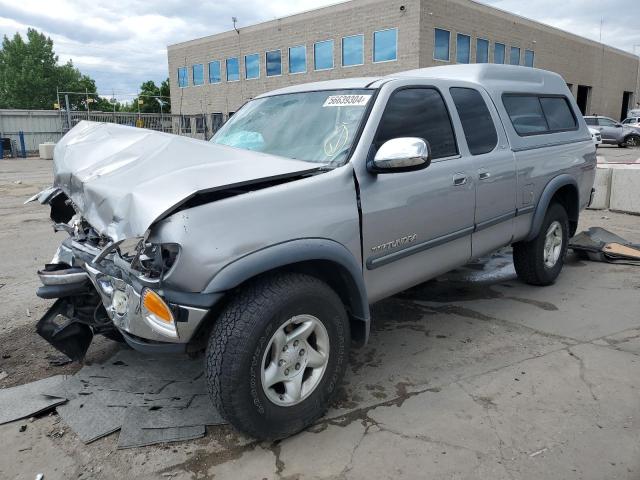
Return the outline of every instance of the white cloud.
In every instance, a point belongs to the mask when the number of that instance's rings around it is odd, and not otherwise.
[[[185,3],[181,0],[44,0],[22,0],[18,3],[7,0],[0,0],[0,35],[12,35],[17,31],[24,34],[29,26],[50,35],[61,61],[72,59],[82,72],[90,75],[96,80],[99,91],[107,95],[135,93],[142,82],[152,79],[158,83],[167,77],[166,45],[232,29],[231,16],[237,16],[241,27],[305,10],[335,3],[335,0],[272,0],[268,2],[253,0],[222,0]],[[484,3],[552,25],[595,40],[599,39],[601,18],[604,18],[602,38],[605,43],[630,51],[640,43],[640,0],[528,0],[478,0]]]

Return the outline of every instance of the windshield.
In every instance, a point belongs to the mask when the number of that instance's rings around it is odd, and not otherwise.
[[[210,141],[214,143],[296,159],[336,166],[340,165],[346,161],[368,104],[373,98],[373,90],[334,90],[324,91],[295,93],[255,99],[243,106],[214,136]]]

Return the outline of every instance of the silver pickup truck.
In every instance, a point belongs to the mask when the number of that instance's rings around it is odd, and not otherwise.
[[[350,346],[366,343],[371,323],[369,305],[510,244],[517,274],[525,283],[548,286],[561,274],[568,241],[577,228],[579,213],[590,202],[597,158],[590,133],[563,79],[554,73],[524,67],[489,65],[464,65],[415,70],[378,78],[357,78],[287,87],[248,101],[208,142],[123,126],[81,122],[55,146],[54,185],[36,198],[50,206],[55,228],[69,233],[50,263],[38,272],[43,284],[37,295],[57,301],[37,325],[38,333],[73,359],[82,359],[94,335],[102,334],[145,352],[205,352],[206,376],[211,399],[225,418],[242,431],[261,439],[280,439],[307,427],[326,411],[344,374]]]

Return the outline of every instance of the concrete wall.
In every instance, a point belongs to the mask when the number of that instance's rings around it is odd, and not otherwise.
[[[563,76],[566,82],[573,85],[572,92],[576,95],[578,85],[592,86],[592,94],[588,114],[599,114],[619,119],[624,91],[635,92],[638,69],[638,56],[588,40],[546,25],[468,0],[455,0],[439,1],[423,0],[422,7],[420,66],[425,67],[450,63],[433,60],[434,28],[441,28],[451,31],[451,60],[456,61],[456,33],[472,35],[471,58],[475,61],[476,47],[475,38],[482,38],[490,41],[489,61],[493,62],[493,48],[496,41],[507,46],[506,56],[508,61],[510,46],[521,47],[521,57],[526,49],[535,51],[535,67],[556,72]],[[633,98],[629,108],[636,102]]]
[[[507,60],[510,45],[521,47],[522,63],[525,49],[535,51],[535,67],[557,71],[571,84],[576,95],[578,85],[592,86],[589,112],[619,118],[624,91],[636,92],[638,57],[518,16],[468,0],[354,0],[343,3],[240,29],[240,34],[231,31],[167,47],[173,113],[193,114],[235,111],[246,100],[266,91],[297,83],[357,76],[378,76],[409,69],[449,63],[433,60],[434,27],[443,28],[451,32],[450,54],[453,62],[456,55],[456,32],[471,35],[471,60],[475,61],[477,37],[491,41],[489,61],[493,61],[494,42],[505,43]],[[398,61],[374,64],[372,60],[373,31],[392,27],[399,28]],[[341,68],[341,37],[355,34],[365,34],[365,63],[361,66]],[[313,43],[327,39],[334,39],[334,70],[313,72]],[[199,63],[205,64],[205,84],[180,89],[177,83],[177,69],[182,66],[188,67],[191,81],[191,65]],[[307,74],[288,74],[287,48],[305,43],[307,51]],[[281,48],[283,76],[266,78],[264,52]],[[244,54],[260,53],[260,79],[244,80]],[[240,82],[225,82],[224,59],[237,56],[240,60]],[[222,83],[208,84],[207,63],[219,59],[222,63]]]
[[[208,113],[234,111],[247,100],[261,93],[293,84],[349,77],[378,76],[418,67],[419,31],[419,0],[356,0],[240,29],[240,34],[232,31],[167,47],[171,90],[172,113]],[[398,61],[379,63],[372,63],[373,31],[396,27],[398,31]],[[341,67],[341,37],[364,33],[364,66]],[[313,42],[334,39],[334,70],[313,71]],[[178,88],[177,69],[182,66],[188,66],[191,85],[191,66],[198,63],[205,64],[205,85]],[[307,74],[288,74],[288,47],[306,44],[307,58]],[[282,49],[282,76],[266,78],[265,51]],[[260,79],[244,80],[244,55],[260,53]],[[240,82],[226,82],[224,59],[237,56],[240,60]],[[213,60],[221,60],[222,83],[208,84],[207,63]]]

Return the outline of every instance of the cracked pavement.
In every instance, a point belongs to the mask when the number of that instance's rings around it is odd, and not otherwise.
[[[260,479],[441,479],[640,479],[640,267],[585,262],[571,255],[557,284],[542,289],[521,284],[515,277],[509,251],[503,251],[380,302],[373,307],[373,327],[369,345],[353,353],[340,397],[324,418],[304,432],[278,443],[255,442],[226,427],[211,427],[203,440],[117,451],[115,434],[85,446],[55,415],[0,426],[0,478],[33,479],[40,471],[49,479],[85,478]],[[6,371],[5,385],[72,371],[75,366],[52,367],[45,360],[54,351],[36,339],[30,330],[47,302],[35,300],[35,268],[51,254],[58,239],[50,240],[46,210],[31,205],[18,208],[19,201],[48,177],[43,172],[51,163],[30,160],[24,165],[0,161],[0,187],[7,202],[0,210],[7,228],[0,235],[2,265],[13,267],[0,275],[0,344],[12,357],[1,360],[0,369]],[[580,230],[599,225],[635,242],[640,242],[640,218],[609,212],[586,211],[581,218]],[[91,347],[89,359],[94,362],[114,349],[109,341]],[[23,183],[11,185],[17,174]]]

